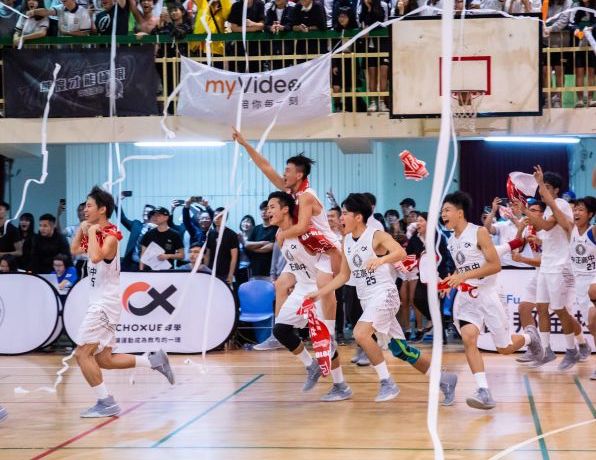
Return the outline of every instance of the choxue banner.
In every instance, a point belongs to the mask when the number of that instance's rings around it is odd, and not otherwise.
[[[169,271],[165,272],[123,272],[120,277],[121,303],[122,308],[120,321],[116,328],[116,352],[124,353],[153,351],[160,348],[167,352],[190,353],[202,352],[204,334],[206,330],[206,350],[210,350],[224,343],[231,333],[235,325],[236,309],[234,298],[229,288],[220,279],[214,278],[214,289],[211,309],[207,313],[207,300],[211,276],[207,274]],[[63,313],[66,332],[74,341],[78,339],[79,328],[87,312],[89,304],[89,284],[87,279],[83,279],[72,288],[66,300]],[[182,304],[182,294],[188,285],[188,291]]]
[[[50,110],[50,117],[89,117],[109,115],[110,49],[24,49],[20,50],[5,48],[3,52],[4,93],[6,117],[23,118],[36,118],[42,116],[56,63],[61,65]],[[115,80],[116,116],[137,116],[157,114],[157,102],[158,78],[154,62],[154,48],[149,46],[126,48],[118,48],[115,64]]]
[[[210,122],[228,125],[234,120],[240,103],[243,127],[267,127],[278,114],[277,124],[285,125],[303,121],[310,121],[329,115],[331,111],[330,86],[330,55],[325,55],[316,59],[283,69],[259,73],[238,73],[215,69],[183,57],[181,67],[181,83],[177,113],[183,115],[209,120]]]

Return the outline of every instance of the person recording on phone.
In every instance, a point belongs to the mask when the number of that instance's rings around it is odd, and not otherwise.
[[[214,213],[207,200],[200,196],[192,196],[184,201],[184,206],[182,210],[183,224],[190,237],[190,243],[191,247],[195,243],[199,243],[203,245],[207,239],[207,235],[212,224]],[[193,216],[191,216],[191,205],[192,205],[200,210]]]

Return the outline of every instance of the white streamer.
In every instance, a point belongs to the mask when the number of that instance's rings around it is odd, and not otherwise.
[[[39,387],[33,390],[27,390],[22,387],[18,387],[13,390],[17,394],[26,394],[38,392],[56,393],[57,386],[63,381],[63,375],[70,367],[67,362],[74,357],[76,350],[73,350],[71,354],[61,360],[63,367],[56,372],[57,377],[52,387],[47,387],[45,386]]]
[[[2,5],[2,7],[6,8],[12,11],[18,15],[26,19],[28,18],[28,16],[20,11],[2,2],[0,2],[0,5]]]
[[[593,28],[589,28],[585,27],[583,31],[585,37],[589,43],[594,53],[596,54],[596,41],[593,35]]]

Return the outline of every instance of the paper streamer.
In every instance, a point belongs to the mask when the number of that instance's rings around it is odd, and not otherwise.
[[[33,390],[27,390],[22,387],[18,387],[13,390],[17,394],[26,394],[38,392],[56,393],[57,386],[63,381],[63,375],[70,367],[67,362],[74,357],[76,350],[73,350],[71,354],[61,360],[62,364],[62,368],[56,372],[57,377],[52,387],[39,387]]]
[[[20,11],[12,7],[5,3],[1,2],[0,3],[2,6],[3,7],[8,9],[20,16],[26,19],[28,18],[28,16]]]

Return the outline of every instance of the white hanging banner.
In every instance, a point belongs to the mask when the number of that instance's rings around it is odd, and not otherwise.
[[[327,54],[316,59],[283,69],[258,73],[237,73],[216,69],[183,57],[181,65],[181,82],[177,114],[208,120],[213,123],[228,125],[234,119],[239,103],[242,108],[242,127],[261,128],[268,126],[279,111],[277,125],[286,125],[328,116],[331,112],[330,86],[329,82],[331,55]]]

